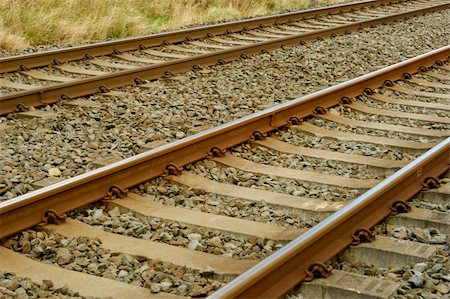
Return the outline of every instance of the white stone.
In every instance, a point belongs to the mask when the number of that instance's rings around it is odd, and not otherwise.
[[[48,172],[50,176],[59,176],[61,175],[61,171],[57,168],[52,168],[48,169]]]
[[[202,237],[201,235],[196,233],[193,233],[188,235],[187,236],[190,241],[196,240],[199,241],[203,238]]]
[[[200,244],[201,243],[197,240],[191,240],[188,245],[187,247],[190,249],[195,250],[196,250],[196,249]]]

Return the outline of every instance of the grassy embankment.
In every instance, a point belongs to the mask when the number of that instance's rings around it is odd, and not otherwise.
[[[35,45],[58,43],[73,43],[92,40],[133,36],[170,29],[174,29],[193,24],[200,24],[222,20],[242,18],[307,7],[313,3],[326,3],[339,2],[344,0],[0,0],[0,49],[13,50],[20,49]]]

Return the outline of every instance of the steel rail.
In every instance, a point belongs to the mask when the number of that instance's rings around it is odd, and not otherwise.
[[[449,137],[417,159],[398,171],[394,174],[309,230],[305,233],[250,269],[216,292],[208,298],[277,298],[286,293],[307,277],[307,271],[312,261],[325,263],[347,247],[351,245],[354,240],[352,236],[358,228],[371,228],[380,222],[392,213],[392,205],[399,200],[408,200],[423,189],[422,184],[427,177],[437,177],[449,169],[450,137]]]
[[[85,59],[86,55],[97,56],[112,54],[115,50],[124,51],[136,50],[142,48],[160,46],[166,43],[177,43],[192,39],[206,38],[210,35],[221,35],[230,32],[239,32],[249,29],[256,29],[262,26],[272,26],[278,24],[283,24],[300,20],[304,18],[312,18],[323,15],[346,12],[359,9],[397,3],[405,2],[408,0],[368,0],[363,2],[335,5],[330,7],[310,9],[302,11],[279,14],[236,21],[198,27],[162,33],[146,36],[127,38],[104,42],[36,53],[0,58],[0,68],[1,72],[7,72],[16,71],[23,67],[31,68],[52,65],[55,61],[64,62]]]
[[[340,84],[250,115],[191,136],[158,148],[123,160],[50,186],[22,195],[10,200],[0,203],[0,239],[7,236],[40,223],[43,215],[50,210],[54,210],[58,213],[64,213],[104,198],[111,187],[117,186],[123,189],[131,187],[166,173],[169,165],[173,168],[180,167],[204,158],[208,156],[213,148],[226,149],[246,141],[252,137],[254,132],[266,133],[288,124],[294,119],[301,119],[312,114],[316,107],[328,108],[338,104],[340,100],[346,97],[351,98],[359,95],[367,88],[376,88],[382,86],[386,80],[396,81],[407,73],[412,74],[438,63],[448,60],[450,49],[450,45],[436,50],[362,76]]]
[[[254,54],[279,48],[283,46],[294,45],[319,38],[328,37],[333,37],[340,34],[344,34],[367,27],[385,24],[388,22],[415,16],[426,13],[450,8],[450,3],[441,4],[393,15],[373,19],[316,31],[312,32],[289,36],[278,39],[233,48],[226,50],[212,52],[211,54],[203,54],[159,64],[136,68],[131,70],[120,71],[105,75],[96,76],[67,83],[57,84],[46,87],[16,93],[0,97],[0,115],[16,111],[17,107],[20,105],[27,107],[31,106],[36,107],[51,104],[61,100],[66,100],[99,92],[105,89],[110,89],[132,84],[144,80],[150,80],[162,77],[168,74],[173,74],[231,61]]]

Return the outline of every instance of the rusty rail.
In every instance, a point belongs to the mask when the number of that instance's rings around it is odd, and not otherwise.
[[[36,107],[57,102],[61,99],[66,100],[99,92],[102,90],[114,88],[132,84],[144,80],[152,80],[170,74],[178,73],[231,61],[254,54],[279,48],[286,45],[295,45],[319,38],[328,37],[333,37],[339,34],[344,34],[367,27],[384,24],[388,22],[410,17],[434,11],[446,9],[450,8],[450,3],[445,3],[425,8],[384,17],[375,18],[373,19],[316,31],[309,33],[305,33],[234,48],[227,50],[213,52],[209,54],[198,55],[187,58],[164,63],[141,67],[130,70],[120,71],[105,75],[96,76],[67,83],[51,85],[47,87],[30,90],[0,97],[0,115],[12,112],[20,105],[25,107],[32,106]]]
[[[246,29],[255,29],[261,26],[272,26],[276,24],[281,24],[322,15],[345,12],[368,7],[405,2],[406,0],[368,0],[356,3],[343,4],[322,8],[318,8],[295,12],[286,13],[237,21],[186,29],[140,37],[127,38],[104,42],[49,51],[40,52],[31,54],[0,58],[0,68],[1,72],[6,72],[17,71],[23,66],[30,68],[39,67],[53,64],[55,61],[64,62],[72,61],[86,58],[86,54],[94,57],[104,55],[111,55],[115,50],[124,51],[129,51],[141,48],[160,46],[166,43],[175,43],[182,42],[188,39],[198,39],[207,37],[209,35],[221,35],[230,32],[240,32]]]
[[[354,240],[352,237],[358,228],[371,228],[377,224],[392,213],[394,204],[399,201],[406,201],[422,190],[424,180],[429,177],[437,177],[449,169],[450,136],[449,137],[417,159],[350,203],[342,209],[330,216],[284,247],[241,275],[230,283],[213,294],[210,298],[276,298],[286,293],[301,281],[308,277],[307,271],[311,270],[312,261],[316,264],[324,263],[352,244]]]
[[[112,188],[118,188],[125,189],[166,173],[167,171],[207,157],[213,148],[226,149],[248,140],[257,131],[264,133],[270,132],[277,128],[311,115],[316,107],[328,108],[338,104],[340,100],[347,97],[351,98],[361,94],[367,88],[376,88],[383,85],[386,80],[398,80],[408,73],[413,74],[448,59],[450,51],[450,45],[436,50],[320,91],[276,106],[175,142],[84,174],[36,191],[20,196],[8,201],[0,203],[0,239],[14,233],[35,225],[41,222],[42,216],[50,210],[54,210],[61,214],[104,198]]]

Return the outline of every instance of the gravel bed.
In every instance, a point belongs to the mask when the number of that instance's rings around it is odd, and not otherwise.
[[[287,142],[294,145],[307,147],[310,148],[324,149],[343,153],[374,157],[377,158],[384,158],[394,160],[413,159],[420,155],[418,152],[403,152],[384,145],[377,145],[354,141],[336,141],[330,138],[326,138],[305,134],[293,126],[288,132],[276,132],[272,134],[272,137],[281,141]]]
[[[449,117],[450,115],[448,111],[439,109],[427,108],[418,107],[414,106],[410,106],[399,104],[384,103],[380,101],[374,100],[364,97],[359,97],[357,101],[367,106],[379,109],[384,109],[394,111],[399,111],[418,114],[430,115],[442,117]],[[411,97],[403,94],[397,94],[392,97],[400,100],[413,100]],[[448,104],[444,102],[447,102],[450,104],[450,101],[442,100],[444,101],[437,101],[441,104]]]
[[[139,185],[131,191],[146,196],[151,195],[154,200],[165,205],[173,206],[210,213],[265,223],[274,224],[281,226],[298,228],[305,227],[311,227],[318,223],[319,219],[302,219],[290,212],[279,208],[275,208],[262,201],[257,201],[247,200],[211,193],[207,193],[203,190],[196,189],[177,184],[161,178],[156,179]]]
[[[291,94],[306,94],[355,77],[447,44],[450,25],[450,11],[445,11],[385,26],[364,30],[358,33],[306,44],[298,47],[290,47],[232,63],[209,68],[199,72],[189,72],[169,80],[159,80],[152,90],[130,86],[118,90],[132,93],[129,97],[120,97],[107,98],[99,96],[86,97],[103,105],[98,109],[81,108],[65,109],[60,102],[44,109],[59,113],[54,120],[25,120],[12,116],[0,118],[0,124],[9,124],[13,129],[2,131],[0,138],[0,184],[13,187],[0,195],[2,200],[9,199],[29,191],[25,185],[34,181],[33,175],[49,177],[48,168],[60,168],[62,177],[71,177],[94,168],[92,159],[113,155],[121,157],[128,157],[144,150],[145,143],[156,141],[172,141],[193,133],[192,127],[215,126],[259,110],[265,106],[286,101]],[[64,160],[59,164],[54,161],[58,158]],[[52,135],[44,134],[45,131],[51,131]],[[36,161],[32,156],[39,157]]]
[[[424,97],[415,95],[411,95],[387,89],[381,89],[379,94],[385,95],[389,97],[396,98],[402,100],[411,100],[421,102],[426,102],[442,104],[450,104],[450,100],[446,99],[428,97]],[[431,112],[437,109],[428,109],[423,111],[427,111]],[[424,109],[422,108],[414,107],[416,108],[414,109]],[[449,91],[445,91],[443,93],[445,94]],[[428,115],[430,113],[424,112]]]
[[[420,128],[428,129],[443,130],[450,130],[450,125],[442,123],[433,122],[418,120],[404,118],[385,116],[378,115],[372,114],[368,114],[346,107],[342,107],[340,110],[341,115],[349,118],[364,121],[385,123],[389,124]]]
[[[450,213],[450,202],[445,204],[438,204],[425,201],[420,199],[415,198],[411,200],[412,205],[415,207],[420,208],[431,210],[437,210],[437,211]]]
[[[23,254],[33,259],[58,266],[63,268],[119,281],[147,288],[153,293],[163,292],[182,295],[196,296],[208,294],[222,286],[223,282],[209,278],[212,274],[205,274],[198,271],[158,260],[153,260],[140,256],[132,256],[102,248],[100,240],[86,237],[67,237],[50,232],[27,230],[5,241],[3,245],[15,251]]]
[[[71,213],[71,217],[75,218],[97,228],[110,232],[133,237],[154,241],[161,242],[171,245],[183,247],[213,254],[231,257],[238,257],[244,259],[260,259],[267,256],[284,245],[280,242],[276,242],[259,238],[253,236],[246,238],[207,229],[203,227],[190,227],[183,223],[151,217],[141,217],[130,212],[123,212],[118,208],[114,208],[97,205],[87,209],[83,208],[75,211]]]
[[[398,81],[397,80],[396,85],[404,87],[410,89],[418,91],[434,92],[443,94],[447,94],[449,91],[449,89],[445,88],[429,87],[412,83],[408,81]],[[429,98],[421,97],[420,99],[423,101],[433,101],[433,98]]]
[[[445,137],[436,137],[417,135],[410,134],[406,133],[402,133],[391,131],[376,129],[365,128],[359,127],[347,126],[331,121],[323,119],[317,118],[312,118],[308,120],[308,123],[331,130],[346,132],[350,132],[365,135],[381,137],[385,137],[398,140],[402,140],[419,142],[424,143],[430,143],[442,141]]]
[[[384,170],[371,168],[366,165],[355,164],[330,160],[313,158],[299,155],[283,153],[262,146],[248,144],[244,144],[232,148],[233,155],[258,163],[286,168],[310,171],[360,179],[384,179],[395,171]]]
[[[0,87],[0,94],[2,95],[6,95],[12,93],[18,92],[20,91],[24,91],[24,90],[12,88],[4,87]]]
[[[41,68],[37,69],[48,73],[53,75],[71,78],[78,79],[80,79],[92,77],[92,75],[81,74],[73,73],[61,70],[54,67],[48,67],[44,68]]]
[[[116,72],[120,69],[109,67],[107,67],[96,65],[90,62],[90,60],[82,60],[78,61],[75,61],[67,63],[72,66],[88,69],[89,70],[107,72]]]
[[[18,276],[14,273],[8,272],[0,272],[0,297],[3,298],[50,298],[54,299],[59,298],[99,298],[97,297],[85,297],[80,295],[76,292],[67,288],[66,286],[59,288],[54,288],[52,280],[43,280],[42,283],[38,283],[34,282],[29,279]]]
[[[6,73],[0,74],[0,78],[3,79],[17,83],[30,84],[30,85],[43,86],[47,86],[56,83],[53,81],[46,81],[32,78],[32,77],[25,75],[15,72],[17,73]]]
[[[281,193],[314,198],[331,201],[345,201],[352,200],[361,194],[358,190],[322,184],[312,183],[285,178],[247,172],[232,167],[222,166],[214,161],[205,160],[184,166],[188,171],[218,182],[253,188]]]
[[[439,79],[429,76],[426,75],[426,73],[418,73],[418,74],[414,76],[417,76],[417,78],[432,82],[436,83],[449,84],[450,84],[450,77],[449,80],[443,80]]]

